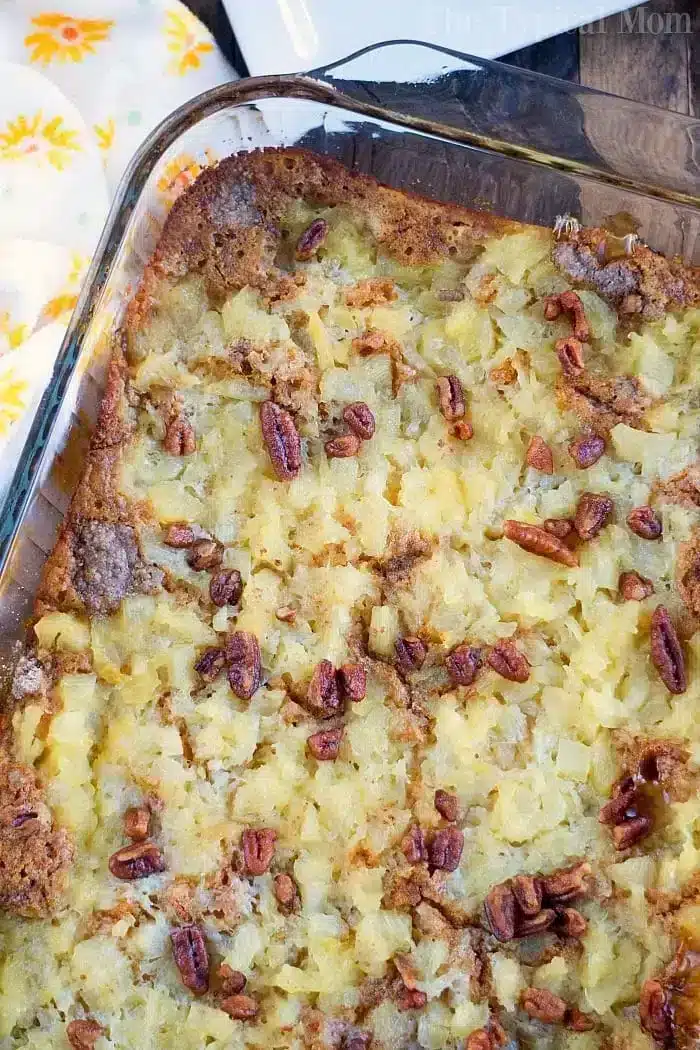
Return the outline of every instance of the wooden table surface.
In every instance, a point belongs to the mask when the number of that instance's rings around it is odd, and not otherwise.
[[[653,0],[637,7],[502,57],[505,62],[687,114],[700,116],[700,3],[696,0]],[[243,75],[247,70],[220,0],[186,0],[187,4],[212,30],[224,52]]]

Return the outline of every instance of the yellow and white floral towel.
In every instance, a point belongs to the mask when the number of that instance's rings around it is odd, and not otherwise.
[[[11,477],[22,443],[51,370],[84,275],[102,229],[114,191],[129,160],[146,135],[170,112],[201,91],[236,78],[205,27],[178,0],[59,0],[55,6],[40,0],[0,0],[0,499]]]

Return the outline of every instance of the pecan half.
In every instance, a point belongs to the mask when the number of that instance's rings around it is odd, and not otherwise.
[[[512,889],[507,883],[495,885],[488,893],[485,903],[485,910],[488,924],[494,936],[500,941],[504,943],[514,939],[516,926],[516,899]]]
[[[79,1019],[69,1022],[66,1028],[66,1036],[71,1047],[75,1050],[93,1050],[94,1046],[97,1041],[105,1032],[103,1026],[93,1019]]]
[[[557,1024],[563,1021],[567,1012],[567,1005],[565,1001],[548,990],[530,987],[524,990],[521,995],[521,1005],[524,1011],[532,1018],[547,1024]]]
[[[635,785],[625,789],[618,789],[616,794],[600,808],[598,819],[601,824],[608,825],[617,825],[628,819],[637,816],[636,804],[637,794]]]
[[[592,466],[601,458],[605,451],[605,440],[596,434],[582,436],[569,444],[569,452],[572,457],[580,469],[586,469]]]
[[[328,233],[328,223],[322,218],[317,218],[311,222],[309,226],[305,229],[298,239],[296,247],[296,259],[300,261],[308,261],[314,256],[325,241]]]
[[[582,375],[585,369],[582,343],[574,337],[570,337],[557,340],[555,344],[555,350],[564,374],[571,377]]]
[[[434,796],[434,806],[438,813],[446,820],[452,822],[457,821],[459,814],[459,804],[457,796],[441,789],[436,789]]]
[[[201,995],[207,992],[209,987],[209,959],[205,940],[201,929],[195,925],[189,925],[172,930],[170,935],[174,959],[184,985],[196,995]]]
[[[568,1028],[575,1032],[584,1032],[592,1030],[595,1026],[595,1021],[591,1016],[586,1014],[577,1008],[571,1007],[567,1013],[566,1022]]]
[[[639,1009],[641,1025],[659,1044],[667,1044],[672,1037],[673,1033],[671,1005],[664,987],[660,981],[655,979],[649,979],[644,982],[641,989]]]
[[[240,600],[243,590],[242,578],[240,572],[234,569],[217,572],[212,578],[210,583],[209,592],[212,603],[218,607],[237,604]]]
[[[277,835],[273,829],[268,828],[244,829],[241,840],[245,870],[248,875],[259,876],[267,872],[274,855]]]
[[[296,885],[294,881],[290,875],[286,873],[280,873],[274,877],[274,894],[280,910],[285,914],[291,913],[294,909],[298,900],[298,893]]]
[[[670,692],[677,695],[685,692],[687,685],[684,656],[676,631],[667,609],[660,604],[653,613],[651,624],[651,654],[652,660],[662,680]]]
[[[281,480],[291,480],[299,474],[301,467],[301,444],[299,435],[292,417],[287,411],[271,401],[266,401],[260,405],[260,417],[263,438],[276,475]]]
[[[487,656],[487,663],[496,673],[510,681],[522,683],[528,680],[530,673],[530,666],[525,656],[519,651],[511,640],[504,639],[495,644]]]
[[[458,377],[453,375],[439,377],[436,382],[436,389],[441,413],[447,421],[453,422],[464,417],[466,406],[462,386]]]
[[[536,915],[527,918],[516,917],[516,926],[515,935],[518,937],[524,937],[541,934],[554,925],[557,918],[556,910],[549,908],[544,908]]]
[[[567,902],[577,897],[587,894],[588,890],[587,880],[592,870],[590,864],[586,861],[581,861],[569,867],[541,876],[542,889],[544,900],[559,903]]]
[[[614,505],[612,499],[606,495],[598,493],[584,492],[579,499],[576,509],[574,519],[575,530],[582,541],[586,542],[596,537],[609,522],[614,509]]]
[[[428,853],[423,830],[417,825],[412,825],[404,836],[401,842],[401,849],[410,864],[417,864],[428,860]]]
[[[543,528],[549,533],[555,536],[559,539],[564,540],[574,532],[574,523],[572,519],[568,518],[550,518],[543,521]]]
[[[410,989],[403,985],[396,990],[395,999],[397,1008],[403,1012],[414,1010],[423,1009],[427,1003],[427,993],[415,988]]]
[[[626,850],[649,835],[652,829],[652,822],[650,818],[644,815],[640,815],[626,820],[622,823],[613,827],[612,832],[613,843],[618,851]]]
[[[166,870],[165,860],[159,848],[153,842],[142,842],[126,846],[115,852],[109,859],[108,865],[111,873],[117,878],[127,881],[132,881],[148,877]]]
[[[195,537],[194,529],[185,523],[172,523],[167,529],[164,538],[164,542],[167,546],[178,549],[190,547],[194,543]]]
[[[534,435],[530,440],[526,453],[526,464],[530,467],[548,475],[552,475],[554,467],[552,450],[549,445],[538,435]]]
[[[423,667],[427,654],[427,645],[418,637],[409,636],[397,639],[395,643],[396,665],[399,671],[405,675],[409,675]]]
[[[447,656],[445,660],[446,669],[453,684],[461,686],[468,686],[473,684],[482,665],[483,659],[481,649],[462,643],[454,648]]]
[[[363,402],[355,402],[346,406],[343,411],[343,419],[353,433],[363,440],[369,440],[374,436],[376,424],[374,415],[367,404]]]
[[[166,451],[171,455],[180,456],[190,455],[196,451],[196,442],[194,428],[184,416],[176,416],[167,423],[163,444]]]
[[[221,1001],[220,1008],[230,1017],[235,1020],[245,1021],[254,1019],[260,1010],[257,1001],[250,996],[243,994],[238,994],[229,996]]]
[[[234,970],[227,963],[223,963],[218,966],[217,974],[220,992],[225,996],[239,993],[244,989],[247,983],[247,977],[240,971]]]
[[[329,458],[351,458],[355,456],[359,453],[362,443],[361,439],[356,433],[352,432],[347,434],[338,436],[327,441],[324,446],[326,453]]]
[[[529,553],[544,557],[569,567],[575,567],[579,565],[579,559],[575,552],[571,550],[557,537],[541,527],[513,520],[505,520],[504,525],[504,536]]]
[[[464,1050],[493,1050],[493,1043],[490,1035],[485,1028],[473,1030],[467,1038]]]
[[[189,548],[186,557],[187,563],[196,571],[203,571],[219,567],[223,559],[223,547],[214,539],[205,538],[196,540]]]
[[[544,302],[544,315],[547,320],[556,320],[562,312],[566,313],[571,321],[574,337],[583,343],[590,342],[590,326],[586,318],[584,305],[576,291],[566,291],[556,295],[546,296]]]
[[[626,600],[642,601],[654,593],[655,588],[652,581],[645,577],[634,571],[620,573],[618,584],[618,589],[621,596]]]
[[[145,807],[131,807],[126,810],[123,820],[125,835],[135,841],[143,841],[148,837],[150,821],[150,811]]]
[[[224,668],[226,661],[224,649],[212,647],[207,649],[197,661],[194,666],[195,671],[201,676],[204,681],[211,682],[215,680]]]
[[[557,928],[563,935],[574,938],[579,939],[585,935],[587,928],[587,923],[585,918],[578,910],[570,908],[563,908],[558,911],[556,920]]]
[[[474,431],[473,424],[465,420],[459,420],[453,425],[452,432],[455,437],[462,441],[467,441],[472,439],[474,435]]]
[[[631,531],[641,538],[652,541],[658,539],[662,536],[663,528],[662,521],[654,509],[650,506],[646,505],[642,505],[637,507],[630,511],[626,518],[627,524]]]
[[[355,703],[361,702],[366,697],[366,673],[364,668],[359,664],[355,664],[348,663],[342,665],[337,672],[337,678],[338,684],[342,697]]]
[[[261,657],[259,645],[256,636],[249,632],[238,631],[231,634],[227,639],[225,652],[228,669],[227,673],[230,687],[236,696],[244,700],[250,699],[260,686],[261,678]]]
[[[318,732],[310,736],[307,741],[308,749],[311,755],[319,761],[334,761],[338,756],[343,735],[343,727],[339,727],[332,729]]]
[[[428,861],[431,869],[452,872],[458,868],[462,855],[464,843],[464,835],[457,827],[448,827],[439,830],[434,833],[428,845]]]
[[[342,704],[338,686],[338,680],[332,663],[328,660],[322,660],[316,665],[306,695],[306,705],[311,713],[320,718],[330,718],[341,710]]]
[[[528,918],[536,916],[541,911],[543,897],[541,880],[538,876],[524,875],[518,875],[512,879],[512,890],[519,908],[523,915]]]

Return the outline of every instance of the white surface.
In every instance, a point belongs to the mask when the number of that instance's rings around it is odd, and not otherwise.
[[[223,0],[240,46],[252,75],[308,70],[337,60],[367,45],[396,38],[412,38],[437,44],[482,57],[493,58],[534,42],[604,17],[630,5],[613,0],[533,0],[490,3],[486,0],[361,0],[257,0]],[[432,68],[408,71],[402,66],[383,68],[383,79],[405,80],[436,72]]]

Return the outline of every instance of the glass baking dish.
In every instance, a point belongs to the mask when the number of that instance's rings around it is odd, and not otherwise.
[[[46,554],[50,550],[81,469],[83,454],[100,397],[104,367],[123,309],[156,242],[168,208],[178,190],[195,176],[200,167],[239,149],[296,144],[336,158],[395,187],[548,226],[566,215],[619,232],[636,232],[652,247],[700,264],[700,121],[492,62],[412,41],[396,41],[367,49],[332,66],[305,74],[254,78],[225,85],[199,96],[166,119],[142,145],[124,176],[72,320],[0,515],[0,666],[10,667],[15,641],[21,638]],[[381,73],[390,47],[393,67],[405,69],[405,82],[384,82]]]

